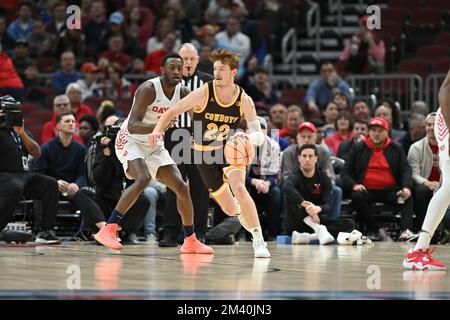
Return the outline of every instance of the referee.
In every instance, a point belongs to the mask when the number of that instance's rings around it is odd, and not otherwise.
[[[204,238],[207,226],[207,219],[209,203],[209,194],[201,179],[195,164],[191,163],[180,163],[175,159],[181,174],[184,180],[188,178],[194,210],[194,221],[197,239],[204,242]],[[183,73],[182,84],[187,87],[192,91],[198,88],[207,82],[213,80],[213,76],[196,69],[199,59],[198,53],[194,45],[190,43],[184,43],[179,50],[179,54],[183,59]],[[169,189],[166,190],[163,226],[163,237],[159,242],[159,247],[176,247],[178,238],[181,230],[181,220],[176,205],[176,195]],[[179,141],[171,141],[171,136],[174,130],[178,128],[183,128],[191,130],[191,119],[187,112],[179,116],[177,124],[174,128],[168,129],[165,134],[165,147],[171,155],[174,147]],[[190,160],[194,160],[192,152]],[[190,144],[190,140],[185,142]]]

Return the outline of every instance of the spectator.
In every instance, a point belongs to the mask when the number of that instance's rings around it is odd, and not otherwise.
[[[337,118],[339,114],[339,107],[336,102],[332,101],[330,101],[326,106],[325,110],[323,111],[324,121],[325,119],[324,132],[324,137],[326,137],[331,136],[336,130],[336,126],[335,128]]]
[[[53,103],[53,110],[52,119],[44,124],[42,132],[41,143],[43,144],[57,137],[58,135],[57,122],[56,118],[64,113],[67,113],[71,111],[69,97],[66,95],[59,95],[54,98]],[[83,143],[80,137],[76,134],[73,135],[73,140],[78,142]]]
[[[246,186],[251,196],[257,205],[259,204],[267,216],[267,223],[265,227],[269,241],[275,239],[280,232],[281,224],[281,218],[282,196],[280,188],[278,186],[278,175],[280,171],[280,148],[278,143],[267,135],[267,123],[265,119],[258,117],[262,129],[265,134],[265,143],[256,151],[256,160],[250,165],[249,172],[246,178]]]
[[[347,62],[347,70],[353,73],[374,73],[379,74],[384,72],[385,48],[384,41],[376,36],[376,34],[367,28],[367,24],[368,16],[362,16],[359,21],[361,29],[347,42],[344,50],[340,58],[341,61]]]
[[[72,83],[67,86],[66,90],[66,94],[69,98],[71,110],[75,117],[78,123],[82,116],[87,115],[93,115],[93,112],[91,108],[81,102],[81,89],[79,85],[75,83]]]
[[[207,45],[203,45],[200,50],[200,60],[197,67],[197,70],[207,73],[212,74],[213,72],[213,66],[211,61],[209,60],[209,56],[211,56],[213,50],[211,46]]]
[[[126,33],[129,39],[132,39],[132,43],[136,44],[136,47],[131,52],[135,55],[142,56],[145,52],[147,40],[151,34],[151,29],[148,24],[146,24],[142,15],[139,7],[135,7],[130,10],[129,14],[126,18],[126,23],[127,27],[126,29]]]
[[[109,50],[101,53],[100,56],[108,59],[110,63],[116,63],[121,66],[123,70],[127,70],[131,62],[131,57],[127,54],[123,52],[124,44],[124,39],[121,34],[117,34],[110,37],[108,44],[109,44]]]
[[[79,60],[83,60],[86,54],[86,49],[85,36],[80,29],[67,29],[60,33],[59,38],[58,38],[54,48],[54,56],[60,56],[64,52],[69,51],[73,52]]]
[[[52,78],[52,82],[51,86],[58,94],[62,94],[66,91],[66,87],[71,83],[75,82],[81,78],[81,73],[75,70],[75,66],[76,62],[74,52],[68,51],[61,54],[61,58],[60,60],[61,66],[61,70],[54,73]]]
[[[393,142],[399,143],[402,138],[406,133],[406,132],[400,129],[396,129],[395,126],[396,121],[394,119],[394,114],[396,114],[391,107],[388,106],[383,104],[383,105],[378,106],[375,110],[374,115],[376,117],[380,117],[384,119],[388,122],[389,128],[389,135]]]
[[[41,225],[41,229],[36,237],[36,242],[43,243],[58,243],[59,239],[55,236],[54,227],[56,218],[58,197],[57,186],[55,179],[38,173],[28,172],[28,160],[30,156],[38,159],[41,155],[41,149],[37,143],[33,140],[28,132],[22,126],[9,128],[5,127],[0,127],[0,145],[2,152],[2,156],[0,156],[0,230],[3,230],[11,219],[15,208],[23,196],[42,201],[43,212]],[[1,99],[3,104],[15,104],[14,99],[9,99],[2,97]]]
[[[295,144],[297,134],[297,130],[299,126],[304,120],[301,108],[295,105],[292,105],[287,108],[286,119],[286,125],[284,128],[280,129],[278,135],[283,138],[287,140],[289,144]]]
[[[225,26],[229,18],[232,13],[232,6],[237,5],[245,8],[244,3],[240,0],[210,0],[207,8],[204,14],[206,22],[212,24],[218,24],[222,26]]]
[[[353,110],[353,115],[355,118],[360,115],[360,114],[368,119],[370,118],[371,114],[370,108],[369,107],[365,101],[361,99],[354,101]]]
[[[163,43],[163,48],[158,50],[152,51],[145,59],[144,63],[145,67],[144,67],[146,71],[150,71],[159,75],[161,72],[161,67],[164,56],[168,53],[173,52],[176,48],[176,36],[174,33],[170,33],[165,36]]]
[[[360,115],[354,117],[353,134],[353,138],[343,142],[340,144],[337,153],[337,157],[346,160],[347,157],[352,147],[357,143],[363,140],[368,132],[368,120],[364,116],[360,114]]]
[[[414,201],[414,205],[416,216],[414,231],[419,231],[423,223],[428,205],[434,193],[439,188],[441,175],[438,156],[438,146],[434,131],[434,125],[437,113],[433,112],[426,117],[426,137],[412,144],[409,150],[407,159],[412,169],[412,176],[414,183],[413,187]]]
[[[12,61],[5,52],[3,52],[0,46],[0,91],[3,94],[8,94],[12,96],[19,101],[23,97],[24,93],[24,86],[22,81],[20,77],[18,76]]]
[[[336,131],[331,135],[325,138],[325,142],[329,147],[331,149],[332,155],[336,156],[338,151],[339,146],[341,143],[352,139],[353,135],[353,117],[349,111],[341,111],[336,119],[335,123]]]
[[[368,236],[374,238],[376,232],[382,241],[393,241],[390,237],[379,225],[373,214],[372,205],[375,201],[386,203],[395,207],[401,209],[401,227],[402,233],[399,239],[406,240],[410,237],[413,225],[413,202],[411,196],[412,181],[411,170],[401,146],[391,142],[388,136],[389,125],[385,119],[377,117],[371,119],[369,123],[369,133],[363,141],[355,144],[347,157],[341,177],[345,185],[353,191],[351,195],[352,205],[357,213],[358,219],[367,226]]]
[[[123,76],[123,70],[121,66],[117,63],[113,63],[108,67],[106,76],[104,96],[110,99],[121,101],[119,100],[131,99],[133,96],[135,91],[135,87],[130,81],[126,80]]]
[[[27,37],[27,42],[30,50],[31,56],[34,57],[48,56],[50,53],[56,37],[52,34],[45,31],[45,23],[40,17],[34,20],[32,32],[28,38]]]
[[[146,51],[148,55],[153,52],[164,48],[164,40],[168,34],[172,34],[174,30],[173,28],[173,24],[171,24],[170,20],[166,19],[162,19],[157,23],[155,35],[149,39],[147,43]],[[178,51],[181,45],[181,41],[177,38],[173,46],[172,51]]]
[[[351,109],[349,103],[348,97],[344,94],[340,92],[334,93],[333,100],[338,106],[339,111],[344,111],[342,110],[351,111]]]
[[[46,29],[47,33],[51,34],[52,35],[56,38],[60,36],[61,33],[65,30],[67,30],[66,21],[66,10],[67,6],[65,2],[66,1],[58,1],[53,5],[52,10],[53,16],[53,20],[47,24]],[[88,29],[91,30],[93,29]]]
[[[328,212],[332,210],[332,183],[329,177],[324,173],[316,168],[318,161],[319,155],[317,147],[313,144],[305,144],[298,149],[298,155],[299,169],[291,173],[282,186],[287,199],[286,222],[286,231],[292,234],[292,244],[308,243],[314,237],[319,240],[320,244],[327,244],[334,241],[334,238],[341,232],[351,232],[355,226],[352,220],[346,219],[331,220],[327,218]],[[298,232],[306,233],[308,234],[298,234]],[[300,239],[305,237],[305,241]],[[313,231],[314,235],[309,234]]]
[[[270,113],[271,121],[273,124],[277,129],[281,129],[285,127],[286,123],[287,111],[287,107],[280,103],[278,103],[273,105],[270,109]]]
[[[276,103],[278,99],[274,91],[273,90],[268,78],[268,71],[262,67],[258,67],[254,72],[254,84],[247,88],[246,93],[252,98],[255,103],[259,101],[263,102],[271,105]]]
[[[412,114],[416,113],[417,114],[421,114],[425,116],[425,117],[428,115],[429,111],[429,109],[427,105],[424,101],[418,100],[414,102],[411,107],[411,112]]]
[[[408,154],[410,146],[415,142],[420,140],[426,136],[426,125],[425,116],[421,114],[412,114],[408,119],[408,130],[399,141],[403,147],[405,154]]]
[[[124,17],[129,17],[133,8],[139,8],[139,14],[143,23],[140,27],[141,30],[145,30],[145,34],[149,35],[153,33],[154,27],[155,18],[154,14],[151,9],[140,5],[138,0],[125,0],[125,8],[120,9],[120,11]],[[148,37],[147,35],[144,40],[147,41]],[[144,37],[143,33],[141,36]]]
[[[95,64],[90,62],[87,62],[82,65],[80,70],[83,74],[83,78],[76,81],[76,83],[80,86],[81,92],[81,99],[83,102],[86,98],[93,97],[97,97],[101,96],[101,93],[99,84],[97,81],[97,73],[99,69]]]
[[[331,100],[336,92],[341,92],[345,94],[351,103],[351,97],[349,85],[339,77],[334,65],[328,61],[323,61],[320,66],[320,73],[321,79],[312,82],[309,86],[305,98],[304,103],[308,108],[309,114],[311,118],[320,117],[322,111],[325,107],[327,103]]]
[[[245,61],[249,58],[251,51],[251,45],[250,38],[246,35],[241,32],[241,27],[239,19],[231,15],[227,20],[227,26],[226,30],[218,33],[215,36],[216,41],[232,48],[238,55],[242,64]]]
[[[7,28],[7,32],[10,37],[16,41],[20,39],[25,39],[31,34],[33,25],[32,12],[33,8],[33,4],[27,1],[23,1],[19,4],[18,11],[18,18],[11,23]]]
[[[25,39],[21,39],[17,41],[14,47],[14,58],[13,60],[14,66],[18,75],[20,76],[23,81],[24,78],[24,72],[26,68],[26,67],[34,62],[29,56],[28,45],[26,40]]]
[[[106,17],[106,13],[105,6],[103,0],[93,0],[90,4],[89,14],[89,18],[86,22],[83,27],[83,31],[85,36],[86,45],[89,51],[91,56],[95,56],[95,53],[97,53],[97,48],[101,42],[103,36],[107,29],[108,25]]]
[[[96,117],[92,115],[85,115],[80,119],[79,123],[80,123],[79,127],[80,137],[83,141],[84,147],[85,145],[86,150],[94,143],[93,138],[95,136],[99,129],[99,125],[98,121]]]
[[[15,40],[7,33],[6,28],[6,23],[7,25],[6,18],[2,15],[0,15],[0,45],[2,48],[3,52],[8,52],[13,49],[15,42]]]
[[[174,30],[180,37],[182,43],[191,41],[193,34],[190,19],[187,18],[183,7],[181,5],[179,0],[171,0],[166,3],[163,8],[162,12],[162,16],[166,19],[168,19],[173,26]]]
[[[281,48],[281,41],[286,30],[286,26],[289,25],[289,20],[290,14],[288,13],[288,9],[286,5],[283,1],[275,0],[262,0],[264,1],[259,1],[253,13],[254,16],[257,20],[266,21],[269,23],[270,34],[274,36],[276,43],[272,44],[278,49]],[[272,52],[271,49],[276,49],[269,46],[269,52]]]
[[[36,62],[32,61],[26,68],[24,71],[24,76],[23,81],[25,89],[25,101],[32,101],[39,104],[44,105],[48,105],[47,94],[43,91],[44,79],[38,79],[38,70]]]
[[[45,143],[42,147],[42,155],[34,164],[34,171],[49,175],[57,180],[59,191],[70,199],[72,199],[77,191],[85,186],[84,167],[84,160],[86,152],[85,147],[72,139],[76,128],[76,121],[74,115],[66,112],[57,117],[57,128],[59,132],[58,137]]]

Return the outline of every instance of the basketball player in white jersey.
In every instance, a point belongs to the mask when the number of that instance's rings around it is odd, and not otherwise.
[[[168,53],[163,60],[161,70],[162,76],[147,81],[140,85],[135,94],[131,111],[118,133],[115,144],[115,150],[118,158],[123,165],[124,171],[127,178],[136,180],[133,184],[125,190],[112,213],[107,223],[95,236],[96,240],[107,247],[121,251],[122,247],[117,238],[118,222],[134,203],[143,190],[147,187],[151,179],[159,179],[176,194],[177,207],[181,216],[185,238],[181,249],[181,253],[213,253],[213,249],[205,245],[196,239],[193,223],[193,208],[188,186],[183,180],[177,167],[162,142],[150,149],[148,142],[148,136],[153,130],[158,118],[191,91],[180,84],[182,74],[183,62],[182,58],[176,53]],[[174,119],[169,125],[173,124]]]
[[[434,233],[444,216],[450,204],[450,155],[449,140],[450,138],[448,128],[450,128],[450,70],[439,91],[439,103],[440,107],[437,112],[434,129],[439,149],[439,160],[441,171],[442,182],[441,186],[433,196],[429,204],[419,237],[415,247],[409,251],[403,261],[403,268],[411,270],[445,270],[446,268],[444,264],[432,258],[429,246]]]

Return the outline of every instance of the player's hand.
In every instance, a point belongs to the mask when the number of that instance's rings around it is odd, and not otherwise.
[[[163,142],[163,134],[159,132],[153,131],[148,137],[149,145],[150,149],[155,149],[158,144]]]
[[[248,135],[245,132],[241,131],[237,131],[237,133],[236,131],[230,139],[233,139],[239,137],[248,139]]]
[[[432,191],[436,191],[439,187],[439,182],[435,181],[427,181],[429,180],[425,181],[424,185]]]
[[[406,188],[403,188],[402,190],[404,197],[405,201],[406,200],[410,197],[411,197],[411,193],[410,189]]]
[[[171,128],[175,127],[178,122],[178,117],[174,117],[168,124],[164,129],[164,131],[169,130],[167,129]]]

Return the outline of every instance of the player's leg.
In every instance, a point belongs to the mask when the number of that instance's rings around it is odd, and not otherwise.
[[[230,187],[238,202],[241,208],[241,214],[245,222],[246,226],[252,235],[253,241],[253,245],[255,252],[255,257],[265,258],[270,257],[270,255],[263,238],[262,231],[257,211],[256,206],[245,186],[245,181],[246,173],[244,169],[239,169],[226,169],[224,170],[227,176]]]
[[[135,158],[137,159],[127,161],[127,165],[125,169],[126,175],[130,178],[134,179],[135,181],[132,185],[123,192],[117,204],[108,220],[106,225],[95,235],[95,239],[100,243],[112,249],[121,250],[122,246],[117,239],[118,223],[122,217],[130,208],[135,203],[139,196],[148,185],[151,179],[151,177],[146,163],[143,158]]]
[[[188,184],[183,179],[176,165],[170,165],[160,166],[157,170],[156,178],[160,180],[170,189],[176,194],[177,208],[181,216],[183,231],[185,235],[185,239],[183,245],[180,249],[182,253],[197,253],[210,254],[214,252],[213,249],[205,245],[196,239],[194,231],[194,217],[192,201],[190,196]]]
[[[407,254],[403,262],[403,266],[407,269],[420,270],[424,269],[431,270],[445,270],[445,265],[442,263],[431,258],[429,247],[431,239],[439,224],[443,218],[450,204],[450,199],[449,195],[450,191],[450,159],[442,160],[441,171],[443,180],[441,186],[432,198],[429,204],[425,218],[415,248]]]

